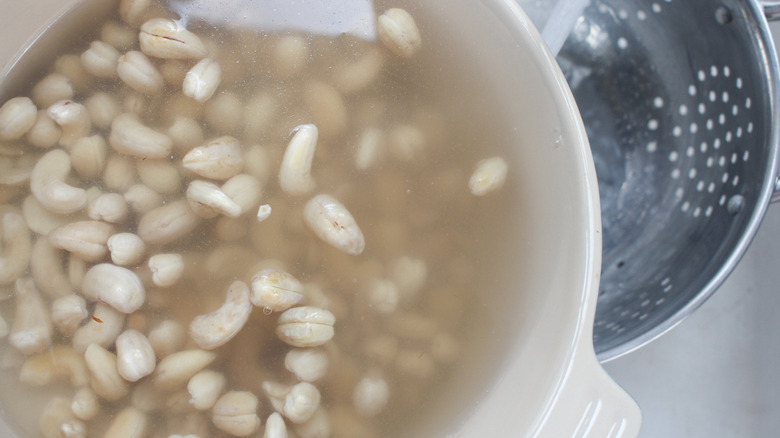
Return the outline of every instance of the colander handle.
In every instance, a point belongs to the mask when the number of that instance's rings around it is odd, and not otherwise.
[[[537,438],[570,437],[575,438],[634,438],[638,436],[641,423],[641,414],[637,404],[604,370],[596,359],[589,336],[587,341],[582,340],[578,344],[572,364],[565,377],[561,388],[550,412],[539,431]]]

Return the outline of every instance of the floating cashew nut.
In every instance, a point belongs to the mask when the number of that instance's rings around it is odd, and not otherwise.
[[[53,329],[49,313],[32,278],[25,277],[16,280],[16,311],[9,338],[11,345],[21,352],[28,355],[41,351],[50,346]]]
[[[72,336],[88,316],[86,301],[79,295],[72,294],[55,299],[52,303],[51,317],[55,327],[63,334],[67,336]]]
[[[189,403],[197,410],[204,410],[209,409],[213,406],[220,395],[226,383],[226,379],[224,375],[218,372],[210,370],[204,370],[192,377],[187,384],[187,390],[190,395]]]
[[[356,255],[361,254],[365,247],[365,239],[354,218],[344,205],[330,195],[320,194],[308,201],[303,210],[304,221],[308,226],[320,239],[334,247],[349,254]]]
[[[62,100],[49,107],[48,114],[62,129],[62,133],[60,139],[60,144],[66,147],[70,147],[80,138],[89,135],[92,127],[91,119],[88,111],[84,105],[68,100]]]
[[[313,347],[321,345],[329,341],[334,336],[334,330],[335,316],[327,310],[311,306],[303,306],[290,309],[282,313],[279,318],[276,332],[279,338],[287,344],[297,347]]]
[[[92,267],[86,272],[82,284],[82,292],[87,298],[108,304],[120,312],[128,314],[136,311],[143,305],[145,298],[145,289],[138,275],[134,272],[122,267],[106,263],[102,263]]]
[[[295,305],[299,304],[304,299],[303,286],[300,281],[290,274],[286,272],[274,269],[266,269],[260,271],[253,276],[251,286],[252,290],[251,299],[252,304],[263,309],[265,311],[277,312],[284,311]]]
[[[419,31],[413,18],[406,10],[398,8],[390,8],[377,18],[377,35],[380,41],[391,51],[400,57],[409,58],[418,52],[422,44]]]
[[[22,215],[19,211],[3,205],[0,209],[0,227],[2,227],[2,247],[3,253],[0,254],[0,284],[4,285],[12,283],[24,273],[30,263],[32,248],[30,232]]]
[[[295,132],[286,149],[279,173],[279,182],[283,191],[291,195],[303,195],[314,189],[315,183],[311,175],[311,171],[312,161],[314,156],[318,138],[318,130],[316,126],[311,124],[296,126]]]
[[[238,217],[242,211],[241,206],[234,201],[216,185],[207,181],[197,180],[193,180],[189,185],[186,192],[187,199],[192,210],[201,217],[208,218],[213,218],[220,214],[233,218]]]
[[[21,137],[34,125],[37,118],[37,108],[31,99],[24,97],[16,97],[9,100],[0,107],[0,140],[14,140]]]
[[[242,149],[239,142],[236,138],[228,136],[223,136],[208,142],[189,151],[182,159],[183,167],[205,178],[221,180],[226,180],[240,173],[243,168],[244,164]]]
[[[44,407],[39,420],[38,424],[41,435],[45,438],[59,438],[66,436],[69,438],[85,438],[87,434],[86,426],[83,422],[76,418],[71,410],[71,403],[65,398],[59,395],[52,398]],[[64,431],[68,431],[68,435],[64,435]]]
[[[190,335],[198,346],[205,349],[213,349],[226,343],[238,333],[247,321],[252,310],[249,287],[241,281],[235,281],[228,290],[226,302],[218,309],[211,313],[195,317],[190,326]]]
[[[482,196],[498,190],[504,185],[506,179],[508,166],[505,160],[500,157],[492,157],[481,161],[477,164],[476,168],[470,178],[468,185],[473,195],[478,196]]]
[[[246,391],[231,391],[220,397],[215,404],[212,411],[212,419],[215,426],[223,431],[235,436],[248,436],[255,432],[260,426],[260,419],[257,415],[258,398],[250,392]]]
[[[49,243],[47,237],[39,237],[36,241],[32,248],[32,254],[30,262],[30,270],[36,284],[44,294],[52,298],[64,297],[73,293],[69,280],[69,277],[62,264],[62,260],[65,253],[61,250],[54,247]]]
[[[116,338],[117,366],[119,374],[126,380],[133,382],[137,381],[153,372],[156,364],[156,357],[153,349],[148,339],[142,333],[132,329],[128,329]]]
[[[61,214],[70,214],[80,210],[86,206],[87,202],[86,190],[66,184],[65,180],[71,171],[71,160],[68,153],[60,149],[54,149],[40,158],[33,168],[30,178],[30,188],[34,196],[44,208],[51,212]]]
[[[319,390],[313,385],[307,382],[301,382],[291,387],[285,398],[282,412],[292,423],[300,424],[309,420],[319,407],[321,398]]]

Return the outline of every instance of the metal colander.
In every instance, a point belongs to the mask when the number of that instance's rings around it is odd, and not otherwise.
[[[599,180],[603,226],[603,268],[593,341],[600,360],[607,360],[637,348],[672,327],[705,301],[728,275],[746,249],[759,224],[775,187],[777,151],[777,62],[762,7],[753,1],[723,0],[594,0],[586,9],[557,57],[573,91],[590,138]]]

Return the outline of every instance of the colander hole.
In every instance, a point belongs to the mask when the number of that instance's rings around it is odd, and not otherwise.
[[[693,157],[695,153],[694,147],[690,146],[686,149],[686,155],[689,157]]]
[[[726,117],[725,114],[721,113],[718,117],[718,123],[721,125],[725,125],[726,121]]]
[[[690,128],[689,126],[690,133],[695,134],[698,132],[698,124],[694,122],[695,123],[691,123]]]
[[[711,77],[716,78],[718,75],[718,71],[717,67],[713,65],[713,66],[710,67],[710,73]]]
[[[715,18],[716,22],[722,25],[727,25],[733,21],[733,16],[730,10],[724,6],[720,6],[715,11]]]
[[[689,202],[687,201],[682,204],[681,209],[682,212],[686,212],[689,211],[691,206]]]
[[[653,103],[655,107],[660,109],[661,108],[664,106],[664,102],[663,98],[659,97],[656,97],[653,99]]]
[[[747,131],[748,133],[752,133],[754,129],[754,125],[753,122],[749,122],[747,126]]]
[[[646,307],[651,304],[651,300],[647,299],[643,301],[640,304],[641,307]]]
[[[698,112],[703,115],[704,114],[706,113],[706,105],[703,103],[699,103],[698,108]]]
[[[687,105],[683,104],[679,106],[679,114],[683,116],[687,115],[688,113],[688,109]]]
[[[723,73],[724,77],[730,77],[731,71],[729,66],[724,66],[723,69]]]
[[[697,94],[697,90],[695,86],[696,85],[690,85],[688,89],[688,92],[690,96],[696,96]]]
[[[648,313],[643,313],[639,316],[638,320],[642,321],[642,320],[646,319],[649,315]]]
[[[653,153],[657,151],[657,142],[653,141],[651,141],[646,145],[646,149],[648,153]]]
[[[724,167],[726,163],[726,158],[722,156],[718,159],[718,164],[722,167]]]
[[[640,9],[637,13],[637,19],[641,21],[643,21],[645,20],[647,16],[645,12],[641,10]]]
[[[678,160],[679,156],[679,155],[677,151],[673,151],[669,154],[668,158],[670,162],[675,162]]]
[[[679,126],[675,126],[672,131],[673,136],[676,137],[680,137],[682,133],[682,128]]]
[[[727,199],[726,195],[721,195],[721,196],[718,203],[720,206],[724,206],[726,203]]]
[[[667,285],[661,290],[665,293],[669,293],[673,289],[673,285]]]
[[[746,109],[750,109],[752,106],[752,99],[749,97],[747,97],[745,101],[745,107]]]
[[[615,266],[619,269],[624,267],[625,265],[625,261],[621,260],[622,261],[618,261]]]
[[[705,211],[705,216],[707,217],[711,217],[714,210],[712,206],[708,206]]]
[[[708,145],[707,142],[702,142],[700,145],[700,150],[702,153],[706,153],[708,149]]]
[[[629,19],[628,18],[629,14],[628,13],[626,10],[621,9],[618,13],[618,17],[623,20]]]
[[[683,198],[684,194],[684,189],[680,187],[675,190],[675,197],[678,199],[676,200],[680,200]],[[679,169],[678,171],[678,177],[679,175]],[[677,170],[676,168],[675,170]]]
[[[732,135],[731,131],[727,131],[725,135],[725,141],[729,143],[733,140],[733,133]]]
[[[704,191],[705,185],[706,185],[704,181],[700,181],[697,183],[696,190],[700,192]]]
[[[731,156],[731,162],[732,164],[736,164],[738,160],[738,155],[735,151]]]
[[[661,6],[657,3],[653,3],[651,7],[652,11],[657,14],[662,12],[662,10]]]
[[[697,74],[697,77],[700,82],[704,82],[706,79],[706,74],[703,70],[699,70]]]
[[[722,175],[721,182],[725,184],[728,180],[730,175],[726,172]]]
[[[712,157],[708,157],[706,161],[706,167],[711,168],[715,163],[715,159]]]
[[[708,119],[706,122],[706,126],[707,130],[712,130],[714,127],[714,123],[712,119]]]
[[[730,96],[728,92],[726,91],[725,90],[722,94],[721,99],[723,103],[728,103],[730,99]]]
[[[670,277],[666,277],[660,282],[661,286],[667,286],[671,284],[671,279]]]
[[[674,179],[679,179],[680,175],[680,170],[678,169],[673,169],[671,173],[671,177]]]
[[[620,37],[617,41],[617,48],[625,50],[628,46],[628,42],[624,37]]]
[[[698,207],[693,211],[693,217],[699,217],[701,214],[701,209],[702,208]]]
[[[737,116],[739,112],[739,107],[737,105],[733,105],[732,108],[732,114],[733,116]]]
[[[652,119],[648,121],[648,125],[647,126],[649,130],[654,131],[658,129],[659,125],[659,123],[657,119]]]
[[[713,91],[710,91],[708,95],[709,99],[711,102],[715,102],[717,99],[717,93]]]
[[[747,162],[749,159],[750,155],[749,151],[745,151],[743,154],[743,158],[742,158],[744,162]],[[739,130],[738,131],[739,133]]]
[[[732,180],[732,185],[736,187],[739,184],[740,180],[739,175],[735,175],[733,179]]]
[[[735,84],[737,89],[742,89],[743,85],[743,79],[738,77]]]
[[[721,144],[721,143],[720,139],[716,138],[713,142],[713,148],[717,150],[718,149],[720,148]]]
[[[714,193],[715,189],[716,189],[716,185],[714,182],[710,182],[707,188],[707,191],[710,193]]]
[[[695,179],[697,172],[695,168],[693,168],[689,170],[688,175],[689,179]]]
[[[664,303],[666,300],[665,298],[661,298],[657,300],[656,299],[655,305],[658,306]]]
[[[727,210],[730,214],[734,215],[740,212],[744,206],[745,202],[745,198],[741,195],[736,194],[732,196],[728,201],[727,206]]]

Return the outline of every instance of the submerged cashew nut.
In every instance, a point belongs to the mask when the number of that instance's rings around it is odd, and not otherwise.
[[[153,372],[156,364],[156,357],[153,349],[148,339],[142,333],[132,329],[128,329],[116,338],[117,366],[119,374],[125,379],[131,382],[135,382]]]
[[[104,222],[96,221],[77,221],[62,226],[50,232],[48,236],[49,243],[54,247],[68,251],[76,255],[85,261],[90,262],[96,262],[100,260],[108,253],[107,242],[110,236],[114,234],[114,227]]]
[[[114,401],[123,397],[128,393],[129,389],[126,381],[122,378],[117,369],[117,358],[115,354],[96,344],[90,344],[86,349],[84,356],[87,366],[91,374],[92,378],[90,383],[92,388],[98,396],[110,401]]]
[[[365,247],[365,240],[362,232],[353,217],[343,204],[330,195],[320,194],[308,201],[304,208],[303,213],[305,222],[308,226],[319,238],[332,246],[349,254],[356,255],[361,254]]]
[[[406,10],[398,8],[390,8],[377,18],[377,35],[380,41],[391,51],[400,57],[409,58],[418,52],[422,44],[419,31],[413,18]]]
[[[190,326],[190,334],[198,346],[205,349],[213,349],[226,343],[238,333],[247,321],[252,310],[249,296],[250,294],[248,286],[240,281],[235,281],[228,290],[226,302],[218,309],[208,314],[195,317]]]
[[[21,137],[34,125],[37,118],[37,108],[31,99],[24,97],[15,97],[4,103],[0,108],[0,140],[14,140]]]
[[[189,151],[182,159],[183,167],[205,178],[221,180],[226,180],[240,173],[243,168],[244,164],[242,149],[239,142],[236,138],[228,136],[223,136],[208,142],[204,145],[195,148]]]
[[[52,298],[56,298],[66,296],[73,293],[68,276],[62,264],[65,252],[51,245],[46,237],[39,237],[33,246],[30,267],[31,273],[37,285],[43,293]]]
[[[22,275],[29,265],[31,257],[32,247],[30,232],[22,215],[18,210],[7,208],[4,206],[0,208],[0,224],[2,236],[2,253],[0,253],[0,285],[10,284]]]
[[[221,68],[218,62],[210,58],[205,58],[199,62],[187,72],[182,84],[183,94],[197,101],[202,103],[208,100],[216,90],[220,83],[221,79]]]
[[[159,245],[163,245],[172,242],[189,234],[199,223],[200,219],[192,210],[189,206],[186,200],[179,200],[161,206],[151,210],[142,216],[137,229],[138,236],[148,244]]]
[[[68,185],[65,181],[71,170],[71,159],[67,152],[60,149],[54,149],[40,158],[33,168],[30,178],[30,188],[34,196],[45,209],[54,213],[63,214],[70,214],[80,210],[86,206],[87,202],[86,190]]]
[[[53,329],[49,313],[32,278],[25,277],[16,280],[16,311],[9,338],[9,343],[22,353],[27,355],[41,351],[50,346]]]
[[[141,158],[166,158],[170,156],[173,147],[173,143],[167,135],[160,133],[145,125],[134,115],[130,113],[126,113],[119,116],[112,122],[109,142],[114,150],[120,153]]]
[[[139,35],[140,46],[142,51],[149,56],[161,58],[175,59],[204,58],[209,52],[198,36],[187,30],[184,26],[170,19],[154,18],[144,23],[141,27]]]
[[[55,345],[50,349],[30,356],[22,365],[19,378],[22,383],[34,386],[43,386],[54,382],[66,380],[76,389],[89,383],[90,376],[82,355],[71,347],[60,345]]]
[[[303,195],[314,189],[315,183],[311,175],[311,171],[312,161],[314,156],[318,138],[318,130],[316,126],[312,124],[297,126],[295,132],[286,149],[279,173],[279,182],[283,191],[291,195]]]
[[[62,129],[62,133],[60,139],[60,144],[66,147],[70,147],[80,138],[89,135],[92,127],[91,119],[88,111],[84,105],[75,102],[71,100],[62,100],[49,107],[48,114]]]
[[[216,356],[214,353],[203,350],[185,350],[168,355],[159,362],[155,370],[153,380],[155,387],[164,390],[173,390],[183,386],[196,374],[215,360]]]
[[[152,274],[152,280],[154,284],[160,287],[169,287],[175,284],[181,277],[184,271],[184,260],[180,254],[170,253],[172,254],[157,254],[151,257],[148,262],[148,266]]]
[[[200,216],[206,218],[213,218],[220,214],[233,218],[238,217],[242,211],[241,206],[234,201],[216,185],[207,181],[197,180],[193,180],[189,185],[186,192],[187,199],[194,212]]]
[[[235,436],[248,436],[255,432],[260,426],[260,420],[256,413],[258,405],[258,400],[256,396],[250,392],[246,391],[231,391],[220,397],[215,404],[212,410],[212,419],[215,426],[221,430]]]
[[[125,315],[107,304],[99,303],[96,304],[91,317],[87,321],[87,323],[78,327],[73,335],[73,346],[78,351],[85,351],[90,344],[95,344],[107,348],[114,343],[116,339],[123,329],[126,319]]]
[[[319,390],[313,385],[307,382],[301,382],[292,387],[285,397],[282,413],[292,422],[296,424],[304,423],[311,418],[315,411],[319,408],[321,397]]]
[[[190,395],[190,403],[195,409],[200,410],[210,409],[214,404],[220,395],[226,383],[226,379],[224,375],[218,372],[210,370],[204,370],[193,376],[189,381],[187,385],[187,390]]]

